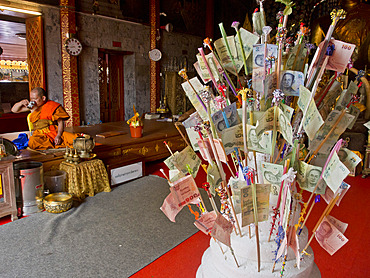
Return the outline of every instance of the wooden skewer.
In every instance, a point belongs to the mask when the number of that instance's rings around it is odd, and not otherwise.
[[[283,138],[283,142],[282,142],[280,147],[279,152],[274,162],[274,164],[276,164],[283,150],[283,148],[285,144],[286,140],[284,139]]]
[[[161,168],[160,170],[161,172],[168,181],[170,183],[171,183],[170,179],[168,177],[165,173],[163,169]]]
[[[174,156],[173,152],[171,150],[166,141],[163,141],[163,142],[169,151],[172,157],[173,156]]]
[[[274,119],[273,130],[272,147],[270,161],[271,164],[273,161],[274,154],[275,150],[276,142],[277,132],[276,119],[277,115],[276,115],[277,110],[277,106],[274,106]]]
[[[189,142],[188,142],[186,138],[183,134],[179,127],[179,125],[182,125],[182,123],[177,122],[174,124],[176,128],[185,142],[190,148],[191,146]]]
[[[234,258],[236,264],[239,269],[239,265],[234,253],[234,251],[231,246],[229,247],[232,254]]]
[[[257,249],[257,254],[258,268],[258,272],[260,272],[261,259],[260,250],[259,234],[258,227],[258,218],[257,197],[256,186],[253,181],[251,185],[252,186],[252,190],[253,206],[254,214],[255,230]]]
[[[280,207],[281,198],[284,182],[282,180],[279,192],[278,199],[276,207],[275,216],[273,219],[272,225],[269,236],[268,241],[269,242],[271,238],[271,236],[273,232],[276,220],[278,213],[278,211]],[[283,175],[287,173],[289,168],[290,163],[290,159],[287,159],[285,162],[284,166]]]
[[[317,222],[312,232],[312,234],[304,249],[303,249],[301,253],[304,254],[306,250],[310,244],[312,240],[315,235],[315,233],[322,221],[325,216],[329,215],[335,204],[339,198],[340,196],[340,194],[336,194],[336,195],[327,206],[323,213]]]
[[[226,191],[229,199],[230,204],[235,220],[240,236],[242,236],[242,235],[239,223],[237,218],[236,215],[233,203],[231,199],[231,195],[227,186],[225,186],[226,181],[225,180],[225,174],[223,170],[221,162],[218,157],[216,148],[213,141],[213,137],[211,133],[207,128],[206,131],[209,139],[212,151],[213,151],[216,162],[217,165],[222,179],[223,180],[221,183],[223,187]]]
[[[310,214],[316,202],[313,202],[307,214],[303,223],[302,224],[300,229],[299,230],[298,236],[300,235],[301,231],[305,225]]]

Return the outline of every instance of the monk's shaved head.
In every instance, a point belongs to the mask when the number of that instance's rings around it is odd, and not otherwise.
[[[47,96],[46,92],[43,88],[39,87],[37,87],[31,90],[33,91],[30,92],[38,93],[36,94],[40,97],[45,96],[45,97],[47,101]]]

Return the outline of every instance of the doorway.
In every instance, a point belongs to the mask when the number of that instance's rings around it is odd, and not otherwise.
[[[125,117],[124,108],[124,58],[125,55],[133,54],[130,52],[122,52],[103,49],[99,49],[98,57],[99,61],[99,84],[100,106],[100,118],[102,122],[109,122],[124,121]]]

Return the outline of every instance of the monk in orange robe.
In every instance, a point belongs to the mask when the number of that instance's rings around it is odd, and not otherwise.
[[[53,148],[73,147],[73,141],[78,135],[64,131],[64,121],[69,119],[69,116],[63,107],[58,103],[47,99],[46,91],[38,86],[30,92],[30,101],[25,99],[15,104],[12,108],[12,112],[17,113],[29,111],[31,112],[27,117],[32,134],[29,140],[28,145],[31,149],[42,150]]]

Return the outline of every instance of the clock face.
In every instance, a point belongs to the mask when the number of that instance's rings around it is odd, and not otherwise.
[[[159,51],[161,50],[156,49],[152,49],[154,50],[149,51],[149,58],[154,61],[159,61],[161,59],[162,55],[163,54]]]
[[[70,55],[76,56],[80,54],[82,50],[82,46],[78,39],[73,38],[69,38],[66,42],[65,44],[66,50]]]

